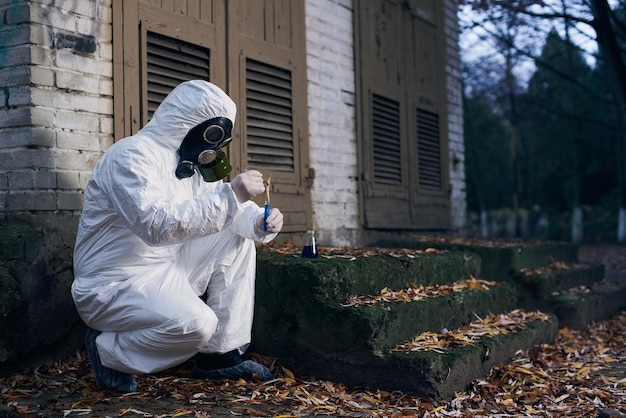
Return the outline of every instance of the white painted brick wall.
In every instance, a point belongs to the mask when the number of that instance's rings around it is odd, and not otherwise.
[[[38,211],[77,213],[82,207],[83,191],[93,168],[102,154],[113,142],[112,57],[111,0],[57,0],[53,2],[41,0],[27,2],[17,1],[0,3],[0,19],[14,30],[3,32],[0,62],[0,84],[4,89],[0,105],[0,187],[2,193],[0,208],[8,212],[27,213]],[[72,42],[78,38],[87,41],[88,49],[77,50]]]
[[[457,10],[457,0],[446,0],[445,9],[445,15],[446,25],[445,30],[447,38],[446,65],[448,108],[448,118],[450,171],[449,176],[451,191],[451,231],[464,233],[467,225],[466,205],[465,159],[463,125],[462,84],[461,76]]]
[[[306,7],[309,124],[311,165],[317,174],[312,188],[313,222],[321,245],[354,245],[359,227],[357,189],[357,150],[355,126],[355,110],[354,106],[355,84],[353,18],[352,2],[348,0],[307,0]]]

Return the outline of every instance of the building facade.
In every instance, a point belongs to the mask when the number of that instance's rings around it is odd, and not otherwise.
[[[208,79],[227,91],[239,106],[233,141],[228,151],[234,172],[253,167],[272,177],[272,202],[285,213],[285,229],[280,239],[298,243],[307,228],[316,228],[321,245],[363,246],[381,234],[426,230],[460,231],[465,227],[465,187],[460,68],[455,0],[127,0],[0,0],[0,62],[0,191],[0,206],[6,215],[23,216],[64,230],[71,236],[81,210],[85,187],[96,162],[112,143],[141,129],[165,95],[181,81],[197,78]]]
[[[147,122],[164,96],[180,82],[191,79],[206,79],[222,87],[239,105],[233,140],[227,151],[235,174],[250,167],[272,176],[272,204],[285,214],[285,226],[277,241],[302,245],[306,229],[316,228],[320,245],[360,247],[389,236],[427,230],[462,231],[465,226],[465,187],[460,68],[456,0],[0,0],[0,207],[5,215],[0,222],[0,321],[0,372],[33,353],[50,353],[56,344],[69,349],[81,345],[80,322],[70,299],[73,245],[87,182],[100,157],[116,141],[136,132]]]

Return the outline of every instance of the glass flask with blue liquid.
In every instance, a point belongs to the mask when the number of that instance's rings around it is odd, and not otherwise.
[[[318,251],[317,247],[315,234],[315,230],[307,230],[307,237],[306,242],[302,250],[302,258],[314,258],[318,257]]]

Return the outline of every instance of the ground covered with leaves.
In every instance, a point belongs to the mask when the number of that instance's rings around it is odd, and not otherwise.
[[[122,396],[98,390],[84,351],[68,359],[31,369],[0,379],[0,397],[3,401],[0,415],[10,417],[105,417],[122,416],[163,417],[224,417],[228,416],[279,417],[321,416],[352,417],[474,417],[479,416],[502,417],[516,416],[541,417],[594,417],[602,410],[611,409],[617,413],[626,414],[626,311],[611,320],[595,323],[583,331],[561,329],[554,344],[546,344],[527,351],[520,351],[509,364],[492,369],[488,377],[474,381],[468,391],[459,394],[453,399],[438,402],[397,392],[374,391],[361,388],[349,388],[337,383],[295,376],[273,359],[256,357],[271,368],[277,378],[266,382],[244,381],[204,381],[193,378],[185,367],[157,375],[138,376],[139,392]]]
[[[609,320],[594,323],[583,331],[562,328],[554,342],[518,352],[509,364],[493,368],[487,377],[475,380],[467,390],[450,399],[436,401],[398,392],[389,392],[347,387],[341,384],[294,374],[280,365],[280,359],[254,356],[273,370],[275,379],[268,381],[204,381],[193,378],[187,365],[155,375],[138,376],[139,392],[123,395],[98,390],[84,350],[65,360],[45,364],[0,378],[0,417],[175,417],[303,417],[318,416],[353,417],[595,417],[602,411],[608,416],[626,416],[626,311]],[[626,251],[620,246],[611,249],[581,247],[581,261],[602,261],[613,271],[626,272]],[[411,350],[445,349],[441,342],[444,338],[447,344],[465,344],[473,341],[456,338],[449,340],[456,333],[450,332],[445,335],[436,335],[411,342]],[[485,318],[466,333],[486,332],[492,322],[501,330],[524,319],[524,313],[520,316]],[[382,292],[374,298],[419,299],[434,291],[447,292],[447,288],[427,289],[413,287],[401,293]],[[473,279],[453,286],[476,288],[496,284]],[[350,304],[366,304],[371,302],[357,298],[346,302]]]
[[[579,248],[579,257],[581,261],[594,262],[604,264],[607,270],[620,273],[626,273],[626,245],[604,244],[595,244],[591,245],[581,245]]]

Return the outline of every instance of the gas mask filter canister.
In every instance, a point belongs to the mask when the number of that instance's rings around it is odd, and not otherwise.
[[[231,165],[225,153],[220,149],[227,145],[232,139],[231,133],[233,124],[230,119],[223,117],[216,117],[201,123],[190,130],[183,140],[179,149],[179,163],[176,170],[176,175],[179,179],[191,177],[197,168],[203,179],[208,182],[212,182],[220,180],[229,175],[231,170]]]

